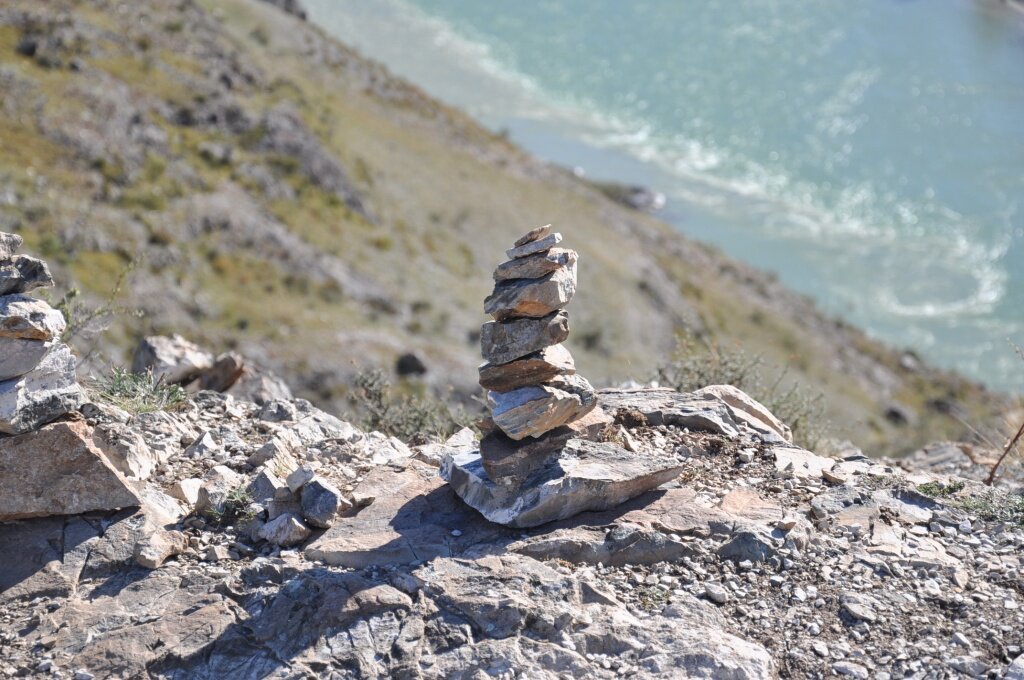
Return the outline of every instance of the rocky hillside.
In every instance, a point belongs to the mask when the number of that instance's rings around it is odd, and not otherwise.
[[[438,468],[478,445],[469,429],[445,442],[411,448],[380,433],[363,431],[300,400],[272,400],[261,406],[207,390],[166,410],[123,409],[107,398],[32,433],[0,440],[0,677],[97,678],[684,678],[1024,678],[1023,498],[1008,487],[991,489],[965,478],[956,458],[922,453],[913,465],[851,455],[841,459],[822,457],[783,441],[763,406],[662,390],[603,391],[598,397],[615,420],[603,436],[640,456],[675,456],[683,474],[622,506],[528,529],[512,529],[485,521],[438,476]]]
[[[974,384],[930,368],[911,354],[892,351],[818,312],[810,302],[783,289],[774,279],[687,240],[657,220],[619,204],[559,168],[547,166],[344,47],[303,20],[257,0],[156,0],[149,2],[8,0],[0,8],[0,228],[24,236],[27,252],[50,259],[56,279],[81,292],[71,303],[72,343],[94,372],[124,363],[141,335],[180,333],[218,352],[233,349],[283,375],[299,393],[339,412],[352,374],[368,364],[392,365],[398,356],[412,352],[423,362],[429,387],[473,393],[481,308],[498,247],[532,226],[551,222],[578,245],[585,293],[575,301],[572,348],[581,371],[599,383],[648,378],[671,357],[681,331],[719,347],[762,355],[823,403],[834,434],[873,452],[906,452],[927,441],[965,436],[964,421],[983,428],[1003,404]],[[88,331],[102,320],[87,311],[104,305],[114,290],[112,328],[99,337]]]

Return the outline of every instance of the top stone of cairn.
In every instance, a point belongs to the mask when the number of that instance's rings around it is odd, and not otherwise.
[[[550,232],[552,225],[548,224],[531,230],[514,242],[514,247],[519,247],[531,242],[536,241],[547,236]]]

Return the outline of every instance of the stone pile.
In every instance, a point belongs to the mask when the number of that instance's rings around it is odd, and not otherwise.
[[[494,270],[495,289],[485,300],[484,311],[494,319],[482,325],[481,342],[484,364],[479,368],[480,383],[486,390],[491,417],[478,450],[453,452],[444,459],[441,472],[462,499],[492,521],[513,526],[532,526],[571,516],[583,511],[610,508],[671,479],[681,470],[675,457],[642,457],[600,439],[611,420],[598,406],[598,394],[586,379],[576,374],[574,358],[562,344],[569,335],[568,314],[564,309],[576,292],[578,253],[558,246],[563,237],[546,226],[527,232],[506,253],[509,259]]]
[[[18,235],[0,232],[0,433],[9,435],[28,432],[77,408],[82,400],[82,393],[76,379],[74,358],[68,346],[59,341],[66,325],[63,315],[44,301],[26,295],[29,291],[54,285],[45,261],[15,253],[24,241]]]

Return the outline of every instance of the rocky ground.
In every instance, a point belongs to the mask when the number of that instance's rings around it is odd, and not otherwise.
[[[83,471],[73,498],[88,507],[104,484],[122,483],[142,507],[11,521],[21,481],[3,475],[0,533],[0,677],[141,677],[509,678],[634,677],[848,677],[859,678],[1024,677],[1024,594],[1021,589],[1024,503],[1013,484],[992,489],[932,468],[926,451],[907,464],[868,459],[853,449],[840,458],[824,458],[789,444],[767,413],[713,397],[647,389],[603,391],[602,404],[616,418],[604,438],[634,452],[678,457],[685,468],[677,479],[614,510],[594,512],[532,529],[514,530],[490,523],[462,503],[437,474],[444,459],[477,446],[472,430],[463,431],[445,443],[411,447],[379,433],[365,433],[299,399],[253,403],[207,390],[174,408],[132,415],[108,403],[87,403],[77,416],[35,432],[23,447],[63,432],[103,465]],[[39,467],[57,452],[40,445],[30,459]]]

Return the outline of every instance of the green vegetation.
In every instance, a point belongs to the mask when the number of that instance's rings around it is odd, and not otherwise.
[[[927,496],[935,498],[951,498],[961,491],[965,486],[965,482],[957,480],[947,484],[935,481],[922,484],[917,486],[917,491]]]
[[[254,500],[245,486],[241,485],[230,490],[220,508],[216,507],[207,508],[203,514],[221,526],[228,526],[236,523],[249,521],[257,517],[259,511],[253,504]]]
[[[952,507],[958,508],[982,520],[992,522],[1004,522],[1024,525],[1024,497],[1021,493],[989,488],[962,494],[966,487],[965,481],[956,480],[946,484],[938,482],[930,482],[916,486],[917,491],[927,496],[941,500]]]
[[[187,395],[184,389],[177,385],[168,385],[160,378],[155,377],[151,372],[141,373],[133,373],[123,368],[114,367],[109,375],[102,378],[92,389],[95,398],[134,414],[171,409],[187,402]]]
[[[353,404],[360,416],[358,421],[361,428],[368,431],[379,431],[410,443],[424,443],[432,439],[444,440],[465,424],[466,416],[461,413],[453,414],[452,410],[443,402],[415,392],[399,393],[391,384],[380,369],[371,369],[361,373],[356,377]]]
[[[812,394],[797,381],[790,378],[787,367],[770,367],[762,355],[750,355],[741,349],[727,349],[713,343],[701,343],[690,334],[682,334],[673,359],[657,369],[656,378],[660,384],[685,392],[693,391],[705,386],[721,384],[734,386],[748,393],[792,429],[795,442],[811,450],[820,446],[828,436],[828,426],[821,394]]]

